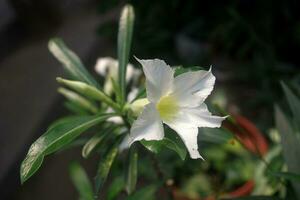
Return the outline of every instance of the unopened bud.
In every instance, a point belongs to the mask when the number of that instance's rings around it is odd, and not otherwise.
[[[130,103],[130,108],[135,116],[138,116],[142,111],[145,106],[150,103],[147,98],[143,98],[141,99],[135,100],[131,105]]]

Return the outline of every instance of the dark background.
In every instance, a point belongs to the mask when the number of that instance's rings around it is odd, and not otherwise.
[[[68,46],[78,54],[92,73],[96,58],[103,56],[116,56],[116,39],[120,8],[128,1],[64,0],[0,0],[0,169],[0,199],[76,199],[77,195],[68,177],[68,162],[74,159],[80,159],[80,149],[70,150],[47,158],[40,171],[21,187],[19,180],[19,166],[30,145],[46,128],[49,123],[66,112],[62,104],[62,99],[56,92],[57,84],[54,77],[63,76],[63,70],[47,49],[47,43],[50,37],[62,37]],[[207,67],[211,64],[218,80],[217,87],[225,90],[230,104],[228,108],[249,117],[263,130],[273,125],[272,112],[273,103],[281,99],[280,80],[289,81],[290,84],[298,84],[300,79],[299,68],[300,36],[299,1],[244,0],[226,1],[184,1],[134,0],[129,2],[133,4],[136,14],[136,19],[132,53],[141,58],[161,58],[173,65],[182,64],[186,67],[196,65]],[[89,162],[82,161],[92,172],[96,158],[92,158]]]

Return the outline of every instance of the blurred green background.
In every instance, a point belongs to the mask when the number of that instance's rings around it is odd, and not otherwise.
[[[276,152],[278,133],[275,129],[274,114],[274,103],[280,104],[289,114],[279,81],[283,81],[296,90],[300,88],[300,72],[298,55],[300,51],[300,1],[292,0],[287,1],[255,0],[216,1],[183,0],[161,1],[157,0],[129,1],[105,0],[1,0],[0,5],[0,90],[1,94],[0,107],[0,199],[76,199],[77,195],[68,175],[68,162],[80,158],[80,149],[71,150],[58,154],[47,160],[39,173],[23,186],[20,186],[18,170],[21,162],[29,146],[46,128],[50,122],[67,112],[62,104],[62,99],[56,92],[57,85],[54,78],[63,74],[60,65],[47,50],[48,39],[55,36],[63,38],[70,48],[75,51],[98,79],[93,68],[98,57],[109,56],[116,57],[116,47],[119,12],[124,4],[130,3],[134,6],[136,17],[131,54],[141,58],[160,58],[174,66],[181,65],[188,67],[197,65],[207,69],[212,65],[213,72],[217,78],[216,89],[209,101],[212,104],[217,103],[229,113],[246,117],[261,131],[276,159],[272,161],[275,169],[282,169],[283,163],[282,155]],[[162,160],[172,160],[172,166],[161,164],[168,176],[174,178],[175,184],[192,197],[200,195],[207,196],[221,188],[228,191],[253,177],[259,167],[258,158],[239,146],[224,144],[213,145],[202,143],[207,162],[195,161],[182,162],[178,157],[161,154]],[[141,160],[140,170],[144,180],[141,184],[153,179],[151,172],[147,171],[148,153],[145,151],[145,160]],[[82,161],[91,176],[95,170],[97,159],[96,155],[89,161]],[[278,192],[275,180],[268,180],[273,191]],[[115,165],[116,170],[121,166]],[[132,63],[136,64],[132,56]],[[211,184],[207,184],[208,179]]]

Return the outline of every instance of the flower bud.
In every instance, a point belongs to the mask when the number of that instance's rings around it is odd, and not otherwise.
[[[136,100],[131,104],[129,105],[131,106],[129,106],[132,111],[134,115],[134,116],[138,116],[142,111],[144,107],[148,104],[149,104],[149,102],[147,98],[144,98]]]

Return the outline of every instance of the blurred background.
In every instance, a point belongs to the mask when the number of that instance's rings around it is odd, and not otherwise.
[[[98,57],[109,56],[116,57],[116,47],[119,13],[124,3],[131,3],[135,8],[136,18],[131,54],[141,58],[161,58],[171,65],[200,66],[208,69],[211,64],[217,79],[216,90],[214,94],[216,101],[225,106],[230,113],[238,114],[250,119],[269,141],[267,133],[274,127],[273,110],[274,103],[282,101],[282,92],[279,81],[287,81],[296,87],[300,82],[300,62],[299,58],[300,46],[300,2],[295,0],[280,1],[264,0],[201,1],[197,0],[183,1],[178,0],[166,1],[155,0],[131,1],[105,0],[0,0],[0,171],[0,199],[76,199],[77,195],[68,176],[68,164],[70,160],[80,159],[80,149],[69,150],[47,158],[40,171],[21,188],[19,177],[19,167],[31,143],[45,131],[50,122],[67,112],[62,103],[62,98],[57,93],[57,84],[54,77],[63,76],[63,69],[46,48],[50,37],[61,37],[70,48],[79,55],[92,74],[99,79],[93,69]],[[81,161],[93,173],[97,156],[88,161]],[[131,58],[132,63],[137,63]]]

